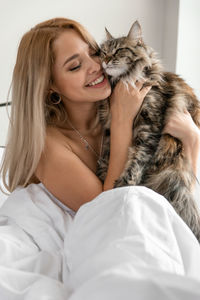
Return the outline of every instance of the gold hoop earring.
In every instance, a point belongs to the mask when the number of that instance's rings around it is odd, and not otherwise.
[[[58,105],[62,100],[61,96],[57,92],[51,91],[49,92],[49,96],[50,102],[54,105]]]

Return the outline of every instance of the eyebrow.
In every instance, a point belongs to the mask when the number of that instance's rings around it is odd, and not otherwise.
[[[80,54],[75,54],[73,55],[66,60],[65,61],[63,65],[64,68],[64,65],[68,63],[70,61],[80,56],[78,55]]]
[[[73,55],[67,59],[65,61],[63,64],[63,68],[65,65],[66,64],[70,61],[74,59],[79,57],[81,55],[77,54],[75,54]],[[88,46],[88,50],[93,50],[95,49],[91,49],[93,48],[89,45],[86,46]]]

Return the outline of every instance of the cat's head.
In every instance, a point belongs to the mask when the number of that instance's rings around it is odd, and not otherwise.
[[[162,68],[152,48],[146,45],[143,40],[141,27],[138,21],[135,21],[131,27],[127,36],[122,37],[118,38],[114,38],[106,28],[106,34],[107,38],[104,43],[100,44],[101,52],[100,56],[102,61],[102,65],[104,70],[110,77],[112,82],[119,81],[117,80],[122,79],[127,82],[134,81],[144,79],[148,79],[150,85],[151,84],[160,79],[160,72]]]

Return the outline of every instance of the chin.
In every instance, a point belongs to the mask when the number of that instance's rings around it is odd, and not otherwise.
[[[99,100],[102,100],[108,98],[111,94],[111,88],[109,85],[109,87],[106,91],[101,94],[101,99]]]

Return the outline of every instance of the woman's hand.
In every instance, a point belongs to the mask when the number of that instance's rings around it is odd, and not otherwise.
[[[104,182],[103,190],[113,189],[114,183],[119,177],[123,171],[125,165],[128,158],[128,149],[131,144],[132,138],[132,127],[133,121],[139,110],[142,104],[144,98],[150,89],[150,87],[143,87],[144,82],[137,82],[134,89],[130,84],[127,89],[123,82],[119,82],[116,86],[110,98],[111,114],[111,124],[110,128],[111,132],[110,139],[110,153],[108,169],[106,178]]]
[[[187,158],[191,163],[193,168],[194,173],[197,174],[197,164],[199,156],[200,150],[200,130],[196,125],[193,120],[189,112],[187,110],[183,112],[176,112],[171,115],[163,131],[163,133],[167,133],[179,139],[183,144],[184,153]]]
[[[117,122],[127,123],[127,122],[132,124],[134,119],[136,116],[141,106],[146,95],[149,91],[151,87],[149,86],[143,87],[144,81],[136,82],[135,86],[137,86],[135,88],[129,84],[127,88],[123,82],[119,81],[114,89],[110,98],[111,113],[112,119],[117,120]]]
[[[184,148],[189,146],[189,147],[198,142],[199,142],[200,138],[200,131],[194,122],[189,112],[187,110],[183,112],[175,112],[171,115],[169,120],[166,125],[163,131],[163,133],[167,133],[179,139],[183,143],[184,147]]]

